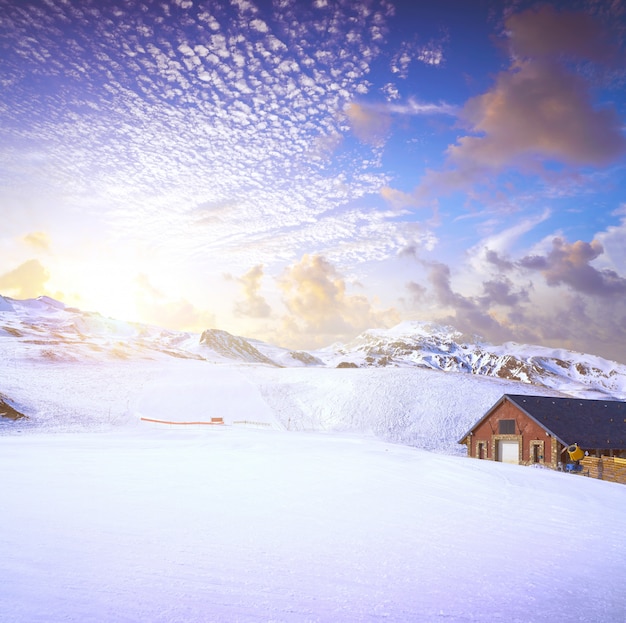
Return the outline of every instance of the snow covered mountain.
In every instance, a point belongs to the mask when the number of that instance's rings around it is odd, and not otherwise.
[[[159,327],[107,318],[96,312],[85,312],[44,296],[36,299],[18,300],[0,296],[0,337],[6,349],[12,350],[14,357],[66,362],[135,359],[157,360],[166,357],[204,360],[216,363],[233,362],[283,366],[324,365],[322,361],[308,353],[281,348],[250,339],[243,338],[218,329],[208,329],[201,334],[167,330]]]
[[[459,372],[518,381],[546,387],[567,393],[578,394],[587,390],[600,396],[606,395],[621,399],[626,397],[626,366],[592,355],[561,349],[555,349],[534,345],[525,345],[512,342],[496,345],[483,342],[478,337],[465,335],[451,327],[445,327],[431,323],[404,322],[389,330],[371,330],[364,333],[348,344],[335,346],[320,355],[328,365],[348,365],[362,367],[417,367],[452,372]]]
[[[337,344],[314,352],[294,351],[215,329],[207,329],[201,335],[105,318],[97,313],[80,311],[47,297],[22,301],[0,296],[0,340],[7,357],[12,353],[13,358],[43,359],[60,362],[85,361],[177,358],[203,360],[215,363],[235,363],[285,367],[416,368],[468,374],[516,381],[573,395],[626,399],[626,366],[591,355],[565,350],[513,343],[495,345],[483,342],[477,337],[464,335],[453,328],[430,323],[404,322],[391,329],[368,330],[347,344]]]

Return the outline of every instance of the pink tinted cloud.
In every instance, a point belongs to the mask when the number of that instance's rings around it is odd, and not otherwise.
[[[285,326],[285,331],[290,332],[293,340],[303,339],[309,343],[315,341],[324,344],[332,340],[341,339],[372,327],[393,325],[401,321],[398,312],[393,308],[378,311],[367,297],[359,295],[350,295],[344,278],[330,262],[320,255],[304,255],[300,261],[288,267],[279,283],[283,296],[283,301],[291,314]]]
[[[551,7],[545,6],[537,10],[529,10],[510,16],[506,22],[511,52],[517,58],[508,71],[499,73],[493,88],[484,94],[469,100],[459,116],[477,136],[465,136],[449,149],[450,160],[462,166],[467,162],[493,169],[527,160],[556,160],[570,165],[603,166],[614,160],[626,150],[626,140],[623,134],[623,123],[613,108],[594,107],[589,84],[584,78],[569,71],[562,61],[565,56],[599,62],[608,61],[615,53],[608,32],[589,14],[570,12],[557,12]]]
[[[351,103],[346,110],[346,114],[350,123],[354,133],[360,141],[376,146],[383,144],[388,134],[391,124],[391,119],[387,113],[369,108],[356,103]]]
[[[505,24],[509,34],[509,41],[511,50],[515,56],[539,58],[540,57],[558,57],[564,55],[593,61],[606,62],[614,56],[616,50],[601,25],[590,15],[580,12],[556,11],[552,6],[543,6],[539,8],[512,15],[507,19]]]
[[[580,241],[570,243],[560,238],[554,238],[552,250],[545,256],[528,256],[519,261],[519,265],[524,268],[541,271],[548,285],[555,286],[563,284],[580,293],[604,297],[618,296],[623,297],[626,292],[626,278],[622,277],[613,270],[605,269],[597,269],[590,263],[604,252],[602,244],[594,239],[591,243]]]
[[[597,105],[593,98],[589,81],[569,68],[564,61],[569,57],[603,63],[612,57],[614,49],[610,42],[610,34],[591,16],[579,13],[557,12],[548,7],[512,15],[507,21],[510,51],[515,59],[509,69],[498,74],[491,89],[467,101],[457,116],[469,131],[448,147],[445,167],[439,170],[429,170],[412,194],[413,203],[422,202],[429,196],[461,190],[467,191],[477,184],[494,182],[494,175],[514,167],[526,172],[546,172],[546,163],[557,162],[573,168],[590,166],[603,167],[615,161],[626,152],[626,138],[623,131],[624,123],[613,107]]]
[[[507,72],[500,73],[493,89],[482,95],[468,100],[460,116],[478,136],[464,136],[448,150],[450,161],[460,166],[469,163],[497,170],[505,164],[519,163],[536,158],[560,161],[572,165],[606,165],[625,151],[626,143],[622,130],[622,123],[615,111],[609,108],[594,108],[588,85],[581,77],[567,72],[560,65],[550,62],[522,62]]]

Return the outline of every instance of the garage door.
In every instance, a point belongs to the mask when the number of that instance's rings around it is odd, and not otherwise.
[[[519,462],[519,445],[517,441],[498,440],[498,460],[502,462],[518,464]]]

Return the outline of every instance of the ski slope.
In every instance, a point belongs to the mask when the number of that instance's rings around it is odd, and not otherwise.
[[[365,621],[422,622],[538,623],[552,619],[605,623],[626,620],[626,486],[566,474],[465,458],[457,440],[503,393],[560,395],[544,387],[489,377],[417,368],[336,369],[316,365],[282,368],[205,353],[190,337],[86,316],[85,325],[45,300],[16,314],[9,308],[0,341],[0,394],[29,419],[0,420],[0,623],[60,623],[361,622]],[[173,422],[208,421],[222,416],[225,426],[155,424],[142,417]]]
[[[161,373],[144,385],[137,400],[135,415],[140,418],[179,423],[190,423],[195,422],[210,423],[213,418],[221,418],[225,424],[251,423],[278,428],[280,427],[271,410],[255,386],[246,379],[242,371],[232,367],[200,365],[196,364],[179,366]]]
[[[142,417],[171,421],[210,421],[211,417],[223,417],[226,423],[251,422],[272,428],[301,431],[349,432],[375,436],[383,440],[454,454],[465,453],[457,441],[504,393],[560,395],[555,391],[519,382],[425,369],[383,369],[281,368],[252,364],[228,364],[166,357],[156,360],[134,360],[87,362],[74,362],[31,360],[19,361],[8,359],[0,361],[1,392],[10,397],[18,409],[30,417],[10,426],[0,421],[0,435],[18,429],[26,431],[41,430],[58,432],[85,431],[105,431],[122,427],[137,427]]]
[[[235,427],[137,427],[106,433],[18,434],[0,437],[2,528],[0,535],[0,619],[5,623],[60,623],[355,622],[372,621],[530,623],[552,620],[605,623],[625,620],[626,486],[561,473],[437,454],[355,435],[242,429]]]

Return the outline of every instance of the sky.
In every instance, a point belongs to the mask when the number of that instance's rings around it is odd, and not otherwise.
[[[415,320],[440,322],[495,343],[513,341],[570,348],[626,363],[626,1],[590,0],[551,3],[442,0],[436,3],[402,3],[385,0],[260,0],[0,0],[0,293],[17,299],[48,295],[81,309],[179,330],[199,331],[214,327],[288,347],[312,349],[347,340],[365,330]]]

